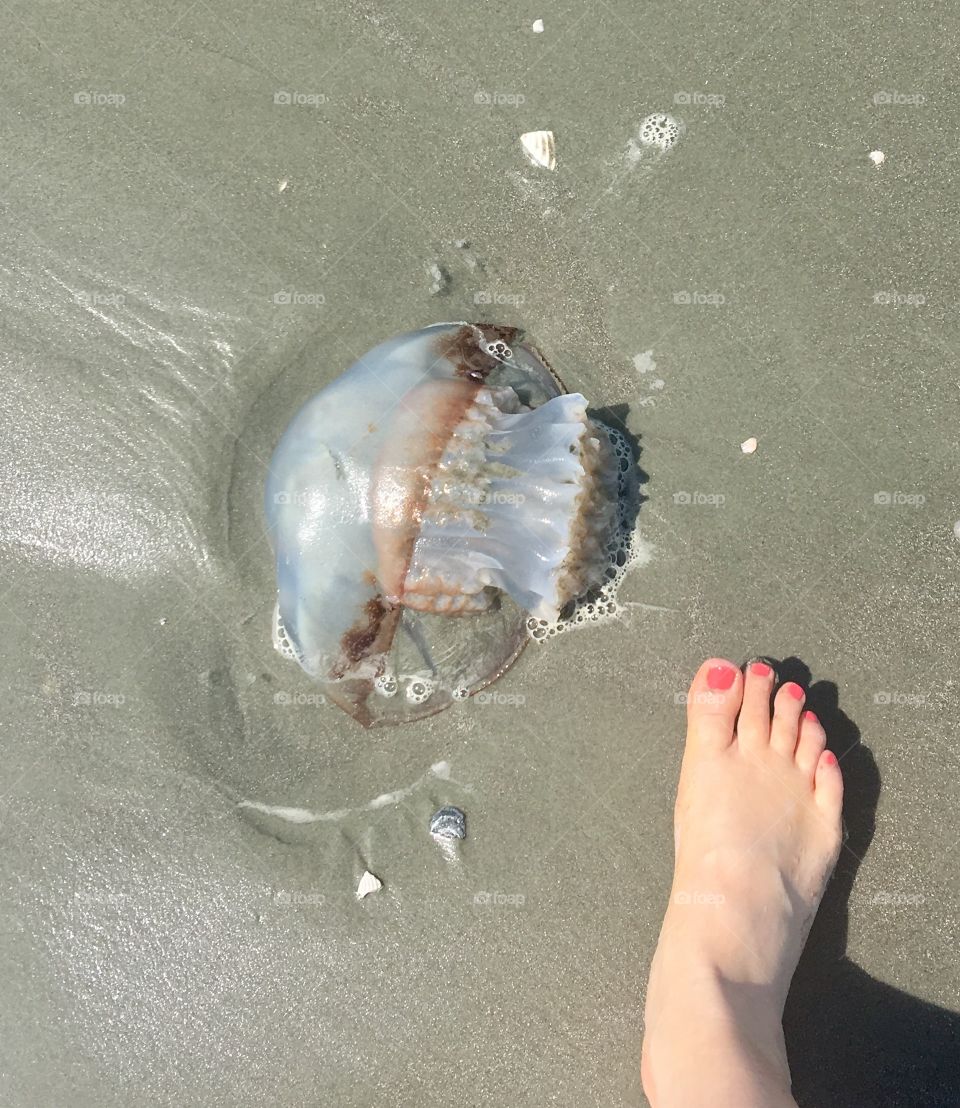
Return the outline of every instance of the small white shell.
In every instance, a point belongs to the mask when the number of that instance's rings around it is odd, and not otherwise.
[[[533,33],[543,33],[544,29],[544,23],[542,19],[538,19],[533,22],[532,27]]]
[[[885,157],[884,151],[874,150],[869,153],[868,157],[873,164],[878,167],[883,164]]]
[[[741,443],[740,446],[741,451],[745,454],[752,454],[757,451],[758,441],[756,437],[750,437]]]
[[[520,141],[525,154],[530,162],[535,165],[553,171],[556,167],[555,137],[552,131],[534,131],[525,133],[520,136]]]
[[[374,875],[368,871],[364,871],[360,879],[356,892],[356,896],[358,900],[365,898],[368,895],[382,888],[382,882]]]

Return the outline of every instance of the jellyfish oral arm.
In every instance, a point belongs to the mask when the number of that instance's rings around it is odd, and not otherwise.
[[[454,432],[472,403],[480,387],[477,383],[459,379],[427,380],[412,390],[399,403],[393,417],[391,429],[374,467],[371,497],[371,515],[374,545],[377,553],[380,585],[389,604],[404,603],[405,581],[422,520],[428,505],[433,474]]]
[[[587,402],[579,393],[557,397],[535,409],[523,409],[512,390],[494,390],[480,387],[434,463],[428,493],[418,504],[415,530],[402,532],[406,543],[414,532],[414,544],[403,565],[402,604],[419,610],[456,615],[484,610],[494,601],[490,590],[501,589],[536,618],[555,619],[568,601],[599,582],[607,565],[606,544],[616,523],[616,459],[604,432],[586,417]],[[380,566],[400,573],[398,558],[388,567]]]

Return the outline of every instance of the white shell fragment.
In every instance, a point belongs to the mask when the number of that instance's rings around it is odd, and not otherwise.
[[[758,441],[756,437],[750,437],[741,443],[740,446],[741,451],[745,454],[752,454],[757,451]]]
[[[525,154],[530,162],[535,165],[553,171],[556,167],[555,144],[555,137],[552,131],[533,131],[525,133],[520,136],[520,141]]]
[[[879,150],[874,150],[869,153],[868,157],[873,164],[878,167],[883,164],[885,157],[885,153]]]
[[[356,893],[357,900],[360,900],[382,888],[382,882],[374,875],[368,871],[364,871],[359,881]]]
[[[533,33],[544,33],[544,23],[542,19],[538,19],[533,22],[532,27]]]
[[[282,194],[289,189],[289,180],[285,178],[278,181],[277,188],[278,193]]]

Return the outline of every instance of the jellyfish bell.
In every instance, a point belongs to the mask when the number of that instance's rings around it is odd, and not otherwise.
[[[611,430],[589,416],[583,395],[568,394],[536,350],[515,329],[482,324],[444,323],[401,335],[378,345],[303,406],[287,428],[272,458],[266,492],[266,511],[276,558],[278,592],[274,644],[322,685],[325,695],[365,725],[405,722],[440,710],[495,681],[528,642],[527,621],[556,621],[571,603],[608,581],[631,470]]]

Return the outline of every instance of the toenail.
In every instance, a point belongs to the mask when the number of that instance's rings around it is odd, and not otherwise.
[[[802,700],[805,695],[803,688],[796,683],[792,682],[787,682],[784,687],[788,692],[790,696],[796,700]]]
[[[708,671],[707,678],[707,684],[712,690],[723,691],[730,689],[734,682],[736,676],[736,672],[731,666],[715,666]]]
[[[825,765],[835,765],[837,762],[836,756],[830,751],[828,750],[823,753],[823,761]]]
[[[815,713],[811,710],[806,710],[803,714],[802,718],[808,722],[817,723],[819,722],[818,718]]]
[[[750,669],[751,673],[758,677],[768,677],[772,672],[772,667],[761,661],[756,661],[751,664]]]

